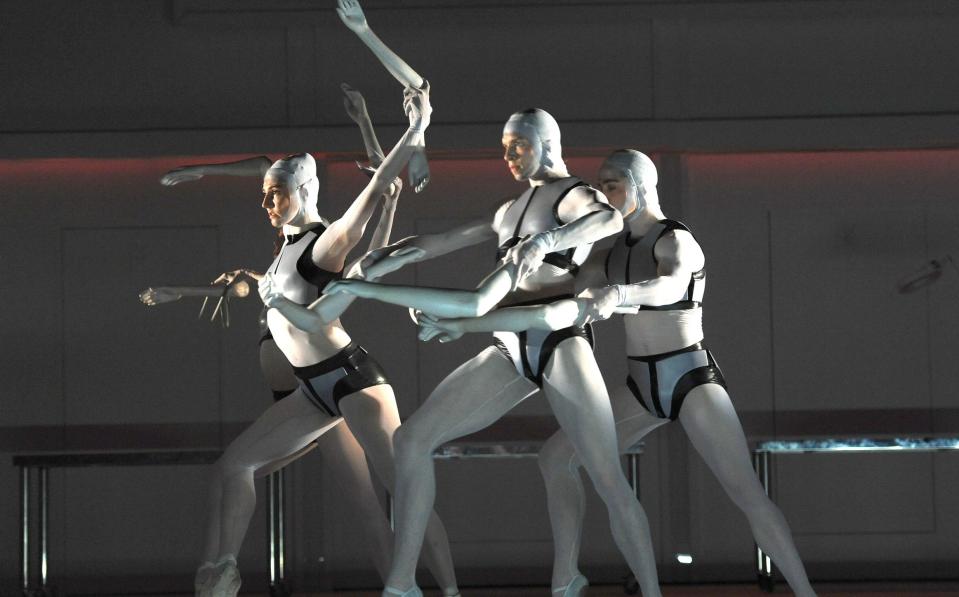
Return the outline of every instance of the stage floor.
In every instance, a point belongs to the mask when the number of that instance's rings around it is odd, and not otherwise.
[[[959,583],[937,583],[864,583],[850,584],[816,583],[815,587],[819,597],[959,597]],[[760,591],[755,585],[725,585],[676,585],[663,587],[663,597],[763,597],[771,594]],[[463,597],[548,597],[548,590],[544,587],[527,588],[465,588],[462,592]],[[296,592],[296,597],[379,597],[380,592],[362,591],[339,591],[337,592],[315,593]],[[620,586],[591,586],[587,597],[622,597],[626,595]],[[780,585],[774,595],[793,595],[784,585]],[[269,597],[260,593],[241,593],[241,597]],[[424,597],[439,597],[435,591],[427,591]],[[167,594],[162,597],[178,597]],[[191,597],[185,594],[181,597]]]

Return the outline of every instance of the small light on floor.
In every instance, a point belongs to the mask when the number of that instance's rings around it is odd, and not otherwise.
[[[693,560],[692,556],[688,554],[676,554],[676,558],[679,563],[686,565],[692,564]]]

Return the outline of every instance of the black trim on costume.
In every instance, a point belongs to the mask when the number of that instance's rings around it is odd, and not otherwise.
[[[517,221],[516,225],[514,229],[513,238],[518,238],[526,214],[529,208],[536,193],[541,187],[537,186],[533,187],[526,204],[523,209]]]
[[[552,210],[554,219],[558,225],[564,225],[559,215],[558,210],[560,202],[575,188],[589,185],[585,181],[580,180],[562,192],[554,203]]]
[[[669,352],[654,355],[632,356],[628,356],[627,359],[649,363],[654,363],[679,354],[701,350],[704,350],[702,340],[689,346]]]
[[[654,306],[644,305],[640,305],[638,309],[645,311],[664,311],[685,310],[689,310],[701,307],[701,303],[697,301],[687,300],[683,300],[668,305]]]
[[[306,247],[297,260],[296,265],[297,272],[306,280],[311,284],[321,290],[331,281],[342,278],[343,272],[342,268],[339,272],[332,272],[321,268],[316,265],[312,258],[312,248],[320,236],[316,236]]]
[[[275,403],[285,398],[291,394],[296,391],[296,388],[288,390],[273,390],[273,396]]]
[[[591,348],[593,348],[593,337],[591,325],[587,324],[584,326],[575,326],[553,331],[545,338],[540,349],[539,366],[538,373],[535,377],[536,384],[541,384],[543,375],[548,364],[557,346],[562,342],[567,339],[575,337],[582,337],[589,343]],[[524,357],[524,367],[527,362]]]
[[[654,406],[656,414],[661,418],[667,418],[660,401],[658,382],[658,372],[654,361],[647,364],[650,376],[651,400]]]
[[[678,379],[674,387],[673,392],[672,411],[669,418],[674,421],[678,416],[683,402],[689,393],[696,387],[707,384],[714,383],[726,388],[726,384],[723,376],[719,368],[715,365],[711,355],[707,350],[708,357],[711,364],[688,371]]]
[[[341,399],[359,391],[373,386],[389,384],[385,373],[377,361],[370,357],[364,349],[361,349],[352,355],[350,361],[353,370],[335,383],[332,392],[332,397],[337,408]]]
[[[632,376],[627,375],[626,382],[627,387],[643,408],[648,412],[652,413],[653,411],[648,405],[644,399],[641,391]]]
[[[350,357],[358,351],[363,350],[359,345],[352,341],[336,354],[324,360],[309,366],[301,367],[294,366],[293,371],[296,376],[305,381],[314,378],[342,367],[347,367],[351,364]]]
[[[517,334],[519,341],[521,362],[523,367],[523,373],[526,378],[532,380],[538,380],[540,376],[533,374],[530,362],[529,361],[527,347],[527,331],[522,331]],[[540,353],[542,355],[542,349]]]
[[[314,404],[320,408],[330,416],[335,417],[339,415],[333,413],[329,406],[323,401],[311,384],[309,379],[303,379],[303,385],[308,389],[308,396]]]

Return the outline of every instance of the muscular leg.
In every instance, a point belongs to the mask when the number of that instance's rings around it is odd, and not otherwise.
[[[348,424],[367,454],[376,474],[391,493],[395,495],[396,489],[393,437],[400,423],[394,395],[390,386],[381,385],[371,387],[346,397],[340,401],[340,407]],[[424,560],[446,595],[456,595],[458,591],[446,531],[436,513],[429,510],[426,528],[426,541],[423,547]]]
[[[336,481],[346,498],[345,503],[350,510],[349,515],[361,529],[372,561],[381,579],[385,581],[390,566],[393,536],[388,519],[378,499],[371,477],[365,453],[347,425],[338,425],[318,441],[319,448]]]
[[[210,527],[218,527],[217,553],[209,561],[231,556],[235,557],[239,550],[255,505],[254,475],[256,471],[301,451],[341,419],[330,417],[318,409],[301,391],[297,391],[268,408],[258,419],[230,444],[214,466],[214,477],[211,488],[211,511],[220,513],[216,520],[211,520]]]
[[[815,593],[809,583],[786,522],[780,511],[766,495],[752,467],[745,436],[730,399],[724,388],[716,384],[707,384],[695,388],[687,397],[680,412],[679,419],[692,443],[733,501],[746,515],[757,544],[775,561],[795,594],[800,597],[814,597]]]
[[[603,380],[589,345],[583,338],[576,337],[560,342],[545,369],[543,389],[556,417],[576,451],[579,458],[608,510],[613,537],[638,581],[644,597],[660,597],[660,591],[648,521],[642,507],[635,498],[620,466],[613,414]]]
[[[578,568],[582,524],[585,508],[584,490],[579,470],[580,462],[572,445],[564,431],[560,430],[547,441],[540,452],[538,461],[545,483],[554,544],[554,558],[552,584],[554,591],[569,584],[580,572]],[[654,417],[641,407],[628,389],[621,386],[612,391],[611,400],[620,454],[624,452],[652,430],[664,424],[667,420]]]
[[[491,346],[459,367],[443,380],[420,407],[397,431],[394,438],[396,453],[395,529],[394,559],[387,585],[404,591],[414,586],[416,562],[435,497],[435,473],[432,458],[432,451],[443,443],[487,427],[536,390],[535,384],[518,375],[512,364]]]

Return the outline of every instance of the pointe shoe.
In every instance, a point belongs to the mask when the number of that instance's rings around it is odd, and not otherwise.
[[[242,581],[236,563],[232,560],[228,560],[217,565],[214,571],[211,583],[210,597],[236,597],[240,588]]]
[[[214,573],[215,567],[213,563],[207,562],[200,566],[195,574],[194,583],[195,597],[210,597],[210,593],[212,588],[212,582],[214,578]]]
[[[415,585],[406,591],[402,591],[392,587],[386,586],[381,597],[423,597],[421,590]]]
[[[561,597],[584,597],[586,594],[586,589],[589,585],[587,579],[581,574],[577,574],[567,585],[553,590],[552,594]]]

